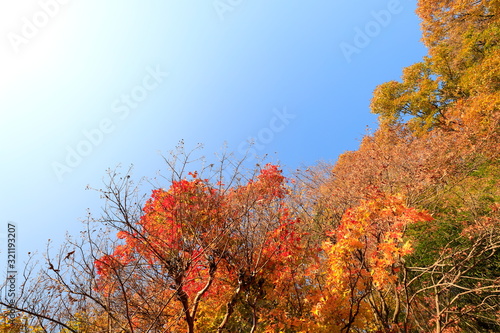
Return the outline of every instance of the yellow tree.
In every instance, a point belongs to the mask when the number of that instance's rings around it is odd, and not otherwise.
[[[428,56],[421,62],[404,69],[401,82],[393,81],[382,84],[375,90],[371,105],[372,112],[380,115],[382,123],[392,123],[411,117],[409,123],[416,132],[425,132],[436,126],[450,130],[456,130],[464,125],[474,127],[481,130],[490,130],[498,126],[500,99],[499,94],[500,82],[498,81],[500,64],[500,5],[498,0],[481,0],[477,1],[455,0],[419,0],[417,12],[422,20],[423,40],[429,51]]]
[[[362,201],[360,205],[347,211],[344,215],[338,228],[329,234],[331,240],[324,243],[324,249],[326,257],[325,279],[326,281],[321,301],[317,305],[315,310],[321,331],[330,332],[370,331],[377,332],[396,332],[404,329],[407,324],[408,300],[405,294],[404,257],[412,252],[412,242],[404,238],[407,225],[432,219],[428,214],[407,207],[402,199],[396,196],[386,195],[380,192],[375,192],[371,199]]]

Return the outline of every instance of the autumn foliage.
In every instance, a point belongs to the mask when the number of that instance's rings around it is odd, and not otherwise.
[[[111,175],[106,189],[100,191],[106,201],[103,217],[90,221],[80,241],[71,238],[58,256],[47,255],[47,266],[36,279],[22,285],[24,292],[15,307],[20,316],[14,320],[1,317],[0,326],[9,331],[112,332],[431,332],[500,332],[500,1],[419,0],[417,12],[422,20],[423,40],[429,51],[422,61],[403,69],[401,80],[387,82],[375,88],[370,109],[379,116],[379,128],[363,138],[358,150],[343,153],[333,165],[322,163],[286,176],[277,164],[256,165],[254,169],[242,171],[242,163],[221,159],[219,168],[186,173],[188,157],[180,167],[168,162],[173,175],[164,187],[157,185],[141,199],[129,176]]]
[[[406,306],[405,283],[401,273],[404,269],[404,257],[413,252],[412,240],[405,239],[405,231],[409,224],[433,220],[427,213],[408,208],[400,198],[377,193],[353,209],[347,210],[336,229],[327,235],[332,239],[324,242],[323,247],[327,259],[325,263],[326,275],[325,289],[320,301],[314,310],[322,332],[347,332],[351,330],[376,330],[382,328],[387,331],[395,331],[400,328],[402,309]]]
[[[186,329],[191,332],[196,328],[224,330],[233,325],[256,327],[259,320],[267,320],[261,304],[268,304],[267,312],[286,311],[286,305],[282,310],[275,293],[277,288],[285,288],[294,281],[293,273],[300,263],[302,235],[296,227],[301,222],[289,213],[285,200],[289,191],[280,170],[274,165],[266,165],[258,175],[244,184],[225,189],[222,184],[213,186],[193,173],[189,174],[190,179],[175,180],[168,190],[159,189],[154,191],[144,207],[143,214],[137,224],[126,230],[119,231],[117,235],[124,242],[115,248],[113,253],[97,259],[95,263],[99,278],[97,291],[108,294],[110,298],[124,287],[119,278],[126,272],[135,280],[145,279],[135,275],[130,268],[141,264],[157,278],[148,282],[142,290],[134,289],[139,302],[129,302],[130,324],[140,330],[151,325],[150,318],[144,318],[138,309],[149,306],[145,299],[152,298],[163,299],[169,306],[157,310],[159,328],[177,330]],[[197,319],[202,313],[214,317]]]

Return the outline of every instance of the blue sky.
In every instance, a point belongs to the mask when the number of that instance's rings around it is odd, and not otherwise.
[[[86,186],[101,187],[106,169],[121,164],[126,168],[133,163],[135,177],[155,177],[157,170],[166,170],[161,154],[167,154],[182,138],[189,150],[201,142],[205,145],[204,154],[211,157],[225,145],[238,156],[248,148],[247,140],[254,138],[257,153],[275,155],[288,170],[322,160],[333,161],[344,151],[356,149],[367,127],[376,127],[376,117],[369,113],[369,103],[374,87],[386,81],[399,79],[402,68],[421,60],[426,51],[420,42],[419,20],[414,13],[416,2],[403,0],[363,1],[359,0],[301,1],[274,0],[134,1],[19,0],[1,2],[0,7],[0,151],[4,161],[0,167],[0,243],[4,244],[7,221],[15,221],[19,227],[18,243],[20,254],[44,250],[48,239],[61,243],[66,232],[77,233],[88,208],[98,216],[103,203],[96,192],[85,190]],[[5,249],[1,244],[0,263]]]

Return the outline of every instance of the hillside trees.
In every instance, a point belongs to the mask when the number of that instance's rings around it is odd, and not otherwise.
[[[499,160],[500,156],[498,92],[498,1],[420,1],[418,12],[423,21],[424,41],[429,48],[429,54],[422,62],[404,69],[401,82],[392,81],[381,85],[375,90],[371,106],[373,112],[380,115],[380,128],[372,134],[364,137],[359,149],[342,155],[328,174],[323,164],[319,170],[311,167],[303,178],[314,200],[311,215],[317,221],[322,221],[324,233],[330,228],[340,230],[344,222],[344,215],[367,200],[373,188],[394,195],[403,195],[408,206],[426,210],[433,216],[432,220],[407,225],[406,238],[413,239],[414,251],[408,254],[398,279],[407,278],[405,288],[410,306],[405,315],[409,317],[404,331],[431,331],[440,332],[459,331],[476,332],[495,331],[500,329],[497,313],[500,298],[499,291],[498,207],[500,199]]]
[[[425,229],[414,230],[414,235],[419,238],[420,245],[410,262],[419,263],[419,267],[409,268],[414,286],[420,286],[414,299],[432,301],[421,307],[422,312],[434,311],[416,320],[420,328],[431,330],[424,323],[430,316],[435,331],[460,330],[475,332],[499,329],[497,314],[499,302],[498,259],[498,243],[499,231],[497,207],[499,200],[499,132],[500,128],[498,71],[499,51],[499,1],[429,1],[421,0],[417,12],[421,16],[425,43],[429,48],[429,55],[423,62],[403,71],[403,83],[392,82],[382,85],[375,91],[372,106],[374,112],[380,114],[382,123],[393,123],[404,114],[414,116],[409,122],[419,141],[432,139],[441,136],[441,141],[435,141],[433,146],[437,147],[445,141],[454,144],[441,152],[452,157],[447,164],[452,167],[439,181],[440,188],[435,195],[425,194],[418,204],[432,212],[435,220],[427,224]],[[430,102],[435,111],[426,113],[423,106]],[[413,72],[419,75],[411,77],[407,74]],[[428,229],[433,230],[431,234],[423,232]]]

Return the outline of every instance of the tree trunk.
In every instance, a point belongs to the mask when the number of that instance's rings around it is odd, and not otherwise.
[[[234,306],[241,291],[241,282],[235,293],[227,304],[226,314],[225,315],[221,323],[218,328],[217,333],[222,333],[226,326],[230,316],[231,316],[234,311]]]

